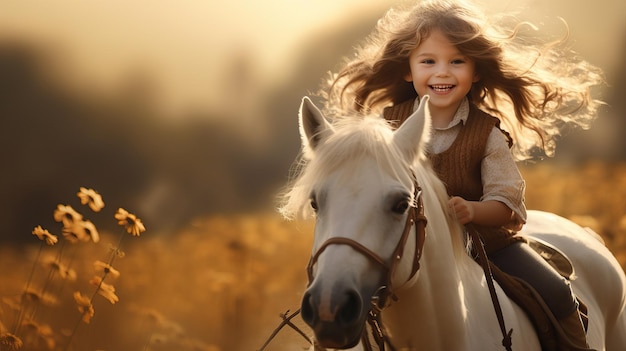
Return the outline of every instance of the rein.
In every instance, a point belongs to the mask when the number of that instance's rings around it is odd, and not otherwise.
[[[372,335],[380,350],[385,350],[385,344],[389,345],[392,351],[396,349],[389,343],[389,338],[381,322],[381,314],[383,309],[388,306],[389,296],[396,302],[397,298],[392,288],[392,279],[401,259],[412,228],[415,226],[415,251],[411,273],[407,281],[411,280],[421,267],[419,262],[422,254],[426,235],[425,230],[427,219],[424,214],[424,208],[422,198],[422,191],[413,173],[414,185],[414,204],[410,206],[402,235],[391,257],[391,261],[388,265],[384,259],[374,252],[355,240],[343,237],[336,237],[330,238],[322,244],[314,255],[312,255],[307,266],[308,284],[313,282],[313,268],[322,252],[330,245],[347,245],[382,267],[386,273],[384,283],[378,290],[378,294],[372,297],[371,306],[367,321],[370,326]],[[361,339],[367,351],[373,350],[365,328]]]
[[[466,227],[478,253],[479,263],[484,272],[491,298],[503,337],[502,344],[507,351],[512,351],[512,329],[507,333],[504,319],[501,307],[495,290],[492,273],[483,243],[477,230],[470,224],[466,224]]]

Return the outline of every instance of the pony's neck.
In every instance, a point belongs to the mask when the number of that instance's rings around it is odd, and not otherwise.
[[[460,228],[457,224],[449,223],[439,203],[425,204],[428,219],[427,234],[419,275],[414,284],[398,292],[398,301],[383,313],[385,323],[394,334],[392,338],[395,345],[399,347],[414,347],[420,350],[465,350],[470,343],[467,328],[469,306],[474,306],[474,302],[467,300],[478,294],[475,290],[480,288],[482,272],[479,267],[471,262],[471,258],[464,252]],[[428,206],[436,209],[430,211]]]

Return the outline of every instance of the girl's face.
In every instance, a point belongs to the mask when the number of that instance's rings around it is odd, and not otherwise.
[[[474,61],[460,53],[458,49],[454,46],[440,30],[433,30],[409,56],[410,74],[405,77],[406,80],[413,83],[414,88],[419,96],[430,95],[430,106],[433,112],[440,111],[455,112],[463,98],[468,94],[473,83],[479,80],[479,76],[475,72],[475,66]]]

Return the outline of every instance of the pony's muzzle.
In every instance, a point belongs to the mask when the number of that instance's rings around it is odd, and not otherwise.
[[[341,349],[353,347],[358,343],[365,323],[365,314],[362,296],[355,288],[341,288],[336,285],[332,290],[325,293],[315,285],[309,288],[305,293],[302,300],[301,313],[303,320],[313,329],[318,344],[325,348],[334,348]]]

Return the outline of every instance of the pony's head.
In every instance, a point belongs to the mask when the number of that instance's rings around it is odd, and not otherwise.
[[[313,328],[318,344],[328,348],[349,348],[358,343],[373,300],[384,290],[390,290],[406,283],[415,276],[414,259],[419,251],[415,235],[409,235],[401,246],[406,228],[412,224],[407,218],[416,202],[416,175],[421,183],[425,176],[436,179],[432,170],[425,165],[424,146],[428,140],[430,129],[428,111],[428,97],[423,98],[417,111],[394,131],[384,119],[375,116],[338,118],[331,124],[306,96],[300,108],[300,131],[305,162],[299,176],[287,194],[282,211],[287,216],[314,212],[316,220],[313,252],[309,268],[309,285],[302,299],[302,318]]]

